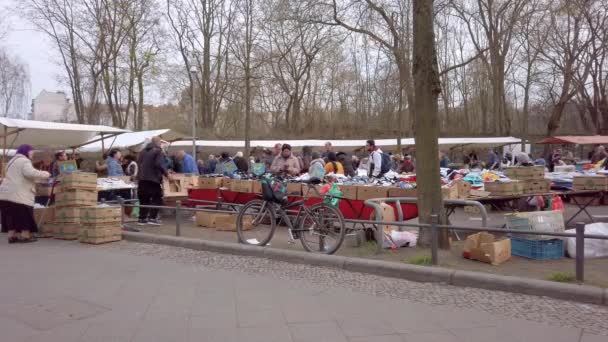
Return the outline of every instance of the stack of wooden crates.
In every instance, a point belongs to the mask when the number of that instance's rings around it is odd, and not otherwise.
[[[535,166],[527,167],[512,167],[504,169],[504,174],[511,179],[519,181],[523,189],[523,194],[545,193],[549,192],[551,187],[551,182],[549,179],[545,179],[545,170],[544,166]]]
[[[53,227],[53,237],[57,239],[70,240],[74,240],[78,239],[80,230],[80,208],[95,207],[97,204],[98,193],[97,192],[97,175],[94,173],[77,172],[75,173],[61,175],[58,180],[60,184],[56,187],[55,200],[55,221]]]

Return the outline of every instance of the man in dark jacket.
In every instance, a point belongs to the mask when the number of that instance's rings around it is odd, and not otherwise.
[[[161,139],[158,137],[153,137],[151,142],[140,153],[138,159],[139,170],[138,179],[138,197],[141,205],[152,205],[159,206],[163,204],[163,191],[161,186],[163,182],[163,176],[169,177],[165,164],[165,156],[161,148]],[[154,225],[161,225],[157,218],[158,213],[158,209],[151,209],[141,207],[139,217],[138,225],[143,225],[147,224]]]
[[[352,157],[343,152],[338,152],[337,155],[338,160],[343,166],[345,175],[348,176],[353,177],[356,175],[356,171],[353,165],[352,161]]]

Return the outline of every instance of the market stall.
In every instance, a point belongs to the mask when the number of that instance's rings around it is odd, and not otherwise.
[[[136,132],[130,132],[101,139],[101,136],[97,136],[89,140],[92,141],[78,148],[81,153],[91,153],[100,152],[104,149],[108,150],[113,148],[126,149],[137,151],[141,150],[146,142],[149,142],[153,137],[158,136],[164,140],[171,142],[184,137],[181,133],[174,132],[169,129],[163,129],[159,130],[152,130]]]

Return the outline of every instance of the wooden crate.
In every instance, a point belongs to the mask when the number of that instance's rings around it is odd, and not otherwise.
[[[523,194],[523,187],[521,181],[513,181],[509,182],[484,182],[484,190],[491,193],[491,196],[506,196],[519,195]]]
[[[608,176],[596,175],[598,176],[577,176],[573,177],[573,190],[577,191],[588,190],[595,190],[608,191]]]

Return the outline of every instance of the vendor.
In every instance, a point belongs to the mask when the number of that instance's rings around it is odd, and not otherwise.
[[[188,174],[199,175],[198,167],[193,157],[185,152],[186,151],[181,150],[176,153],[176,158],[179,162],[182,173]]]
[[[122,153],[117,149],[112,149],[108,154],[105,160],[105,165],[100,165],[98,162],[96,168],[98,172],[107,171],[107,177],[119,177],[125,175],[121,165]]]
[[[298,176],[300,172],[300,167],[299,162],[296,157],[292,156],[291,145],[287,144],[283,144],[281,154],[275,158],[272,164],[270,171],[275,175],[288,174],[292,176]]]
[[[67,161],[67,155],[64,151],[60,151],[56,153],[55,152],[54,160],[51,165],[51,176],[54,178],[58,177],[60,173],[59,164],[59,162],[62,162]]]
[[[413,162],[412,160],[412,156],[410,155],[406,155],[401,165],[400,166],[399,172],[402,173],[412,173],[415,171],[415,167]]]

